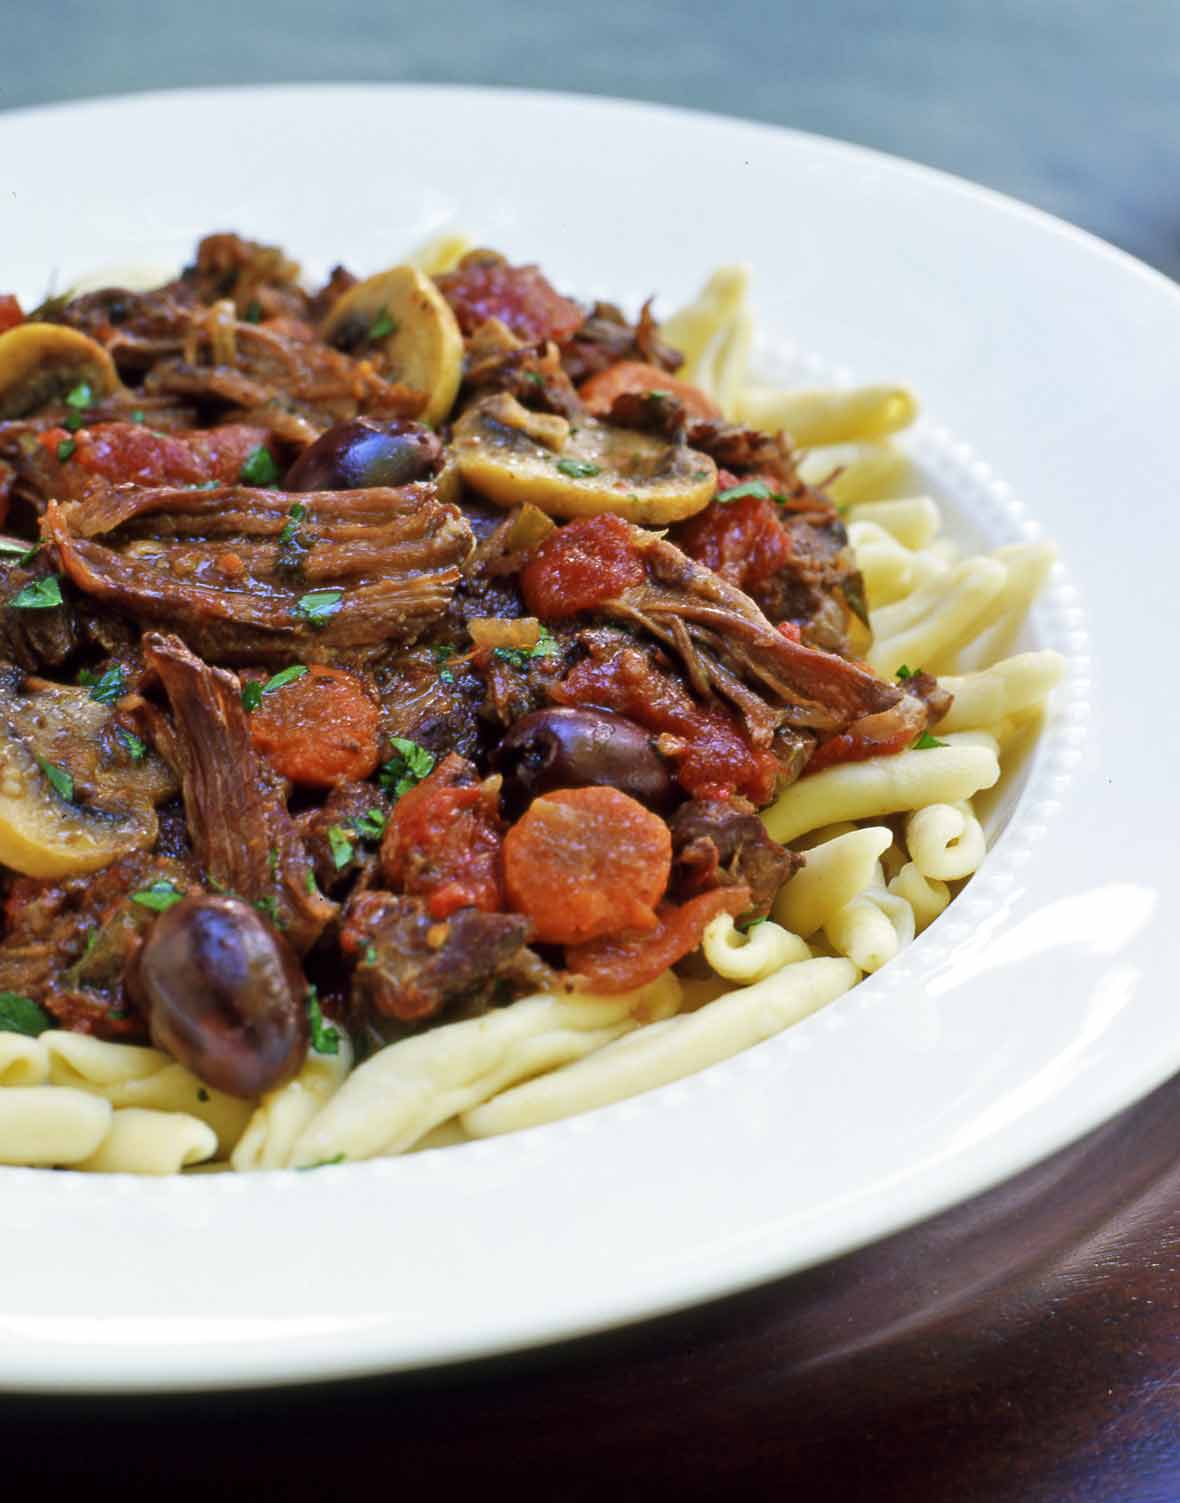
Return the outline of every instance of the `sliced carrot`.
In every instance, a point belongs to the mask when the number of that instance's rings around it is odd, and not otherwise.
[[[743,886],[714,889],[701,894],[680,905],[660,904],[657,927],[645,934],[624,938],[610,936],[566,949],[566,961],[569,969],[586,977],[594,990],[607,993],[626,991],[646,984],[699,946],[705,926],[719,913],[727,912],[735,916],[750,906],[750,890]]]
[[[378,763],[378,729],[380,710],[376,700],[360,677],[343,670],[318,665],[270,692],[263,692],[257,708],[249,715],[252,744],[282,776],[306,786],[329,787],[344,779],[363,779],[372,774]]]
[[[533,920],[535,938],[543,942],[573,944],[622,931],[651,929],[657,922],[655,907],[667,886],[671,863],[671,837],[666,823],[630,797],[608,786],[556,791],[538,798],[506,835],[503,852],[505,884],[512,906]]]
[[[721,411],[707,394],[692,384],[672,377],[658,366],[632,361],[620,361],[586,380],[578,391],[592,414],[598,416],[608,415],[616,397],[626,394],[642,394],[655,391],[666,393],[681,403],[688,417],[707,419],[721,418]]]

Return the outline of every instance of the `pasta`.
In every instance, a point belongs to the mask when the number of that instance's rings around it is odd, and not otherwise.
[[[39,518],[36,535],[0,540],[0,587],[17,624],[0,646],[0,860],[10,927],[0,946],[0,1163],[137,1175],[296,1169],[442,1149],[601,1108],[721,1062],[799,1022],[896,957],[943,912],[986,858],[986,796],[1039,720],[1065,667],[1058,653],[1014,650],[1022,621],[1053,567],[1053,546],[1037,540],[965,554],[896,439],[918,415],[905,385],[785,389],[752,378],[748,270],[726,265],[664,325],[566,299],[543,276],[444,231],[392,269],[360,282],[340,269],[313,295],[280,250],[211,235],[181,279],[130,272],[88,279],[29,318],[0,295],[0,478]],[[78,646],[71,610],[89,596],[120,621],[131,647],[101,658]]]

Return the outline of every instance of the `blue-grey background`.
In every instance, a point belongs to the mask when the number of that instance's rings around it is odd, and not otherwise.
[[[119,0],[0,0],[0,109],[95,95],[197,84],[285,81],[437,81],[537,87],[633,97],[740,115],[853,140],[935,165],[1007,192],[1082,225],[1174,275],[1180,276],[1180,0],[827,0],[663,0],[501,0]],[[80,141],[78,158],[62,172],[91,168]],[[497,145],[473,140],[474,156]],[[724,202],[724,183],[708,187]]]

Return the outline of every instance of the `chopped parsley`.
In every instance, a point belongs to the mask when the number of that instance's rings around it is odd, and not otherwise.
[[[69,432],[76,432],[85,425],[86,420],[84,414],[79,412],[72,412],[66,415],[63,425]]]
[[[131,732],[122,727],[117,727],[117,733],[132,760],[136,762],[141,761],[147,756],[147,745],[143,740]]]
[[[283,928],[284,924],[279,912],[277,896],[269,895],[256,901],[254,905],[256,909],[262,913],[278,928]]]
[[[59,441],[56,451],[56,456],[59,462],[66,462],[71,458],[76,449],[76,441],[72,438]]]
[[[381,809],[374,807],[368,810],[354,822],[354,830],[363,840],[379,841],[383,836],[386,826],[386,817]]]
[[[243,483],[258,487],[265,487],[275,484],[279,478],[279,469],[273,457],[265,445],[260,445],[248,454],[239,471],[239,478]]]
[[[54,1019],[29,997],[3,990],[0,994],[0,1032],[12,1032],[34,1037],[55,1026]]]
[[[323,625],[339,609],[343,596],[343,591],[339,589],[325,589],[308,592],[301,597],[294,607],[294,614],[302,617],[314,626]]]
[[[906,664],[902,664],[898,669],[895,675],[897,679],[904,681],[918,676],[922,670],[920,669],[915,670],[910,668]]]
[[[288,546],[297,540],[299,525],[307,515],[307,508],[301,503],[294,503],[289,509],[287,519],[278,535],[277,542],[280,547]]]
[[[492,656],[520,668],[525,667],[530,660],[554,656],[559,652],[559,646],[547,627],[541,625],[537,643],[531,649],[517,648],[493,648]]]
[[[447,644],[436,644],[431,647],[431,653],[438,667],[438,677],[442,683],[449,685],[454,683],[454,673],[447,665],[450,659],[455,654],[455,648]]]
[[[298,1172],[305,1172],[338,1164],[346,1161],[346,1154],[342,1151],[331,1157],[316,1161],[311,1164],[296,1166]]]
[[[319,1001],[317,987],[309,986],[306,1001],[312,1048],[315,1052],[324,1055],[336,1055],[339,1051],[339,1036],[335,1027],[325,1022]]]
[[[76,410],[84,409],[93,404],[93,393],[89,383],[83,381],[70,390],[65,399],[66,404]]]
[[[158,879],[145,888],[135,892],[131,896],[132,901],[157,913],[164,913],[183,899],[184,895],[169,879]]]
[[[267,859],[268,869],[273,877],[277,872],[279,855],[277,847],[271,847],[268,852]]]
[[[308,895],[314,896],[318,894],[318,889],[314,872],[310,867],[305,874],[305,889]]]
[[[8,603],[12,607],[18,609],[48,609],[60,606],[63,602],[59,575],[50,575],[24,586]]]
[[[748,497],[758,499],[781,502],[786,499],[781,493],[773,491],[765,482],[758,480],[739,484],[718,492],[715,499],[720,503],[726,503]]]
[[[588,461],[565,459],[556,460],[556,470],[572,478],[591,478],[601,473],[601,467]]]
[[[437,760],[434,753],[406,738],[395,737],[391,739],[396,753],[381,768],[379,778],[381,786],[392,793],[398,799],[424,779],[433,769]]]
[[[39,552],[42,545],[38,542],[30,545],[18,539],[0,538],[0,555],[15,555],[17,564],[26,565]]]
[[[37,755],[36,761],[57,794],[66,801],[73,801],[75,791],[73,778],[69,772]]]
[[[145,420],[145,412],[141,409],[134,409],[131,413],[131,419],[133,423],[142,424]]]
[[[86,669],[80,670],[77,676],[78,684],[90,687],[89,699],[101,704],[113,705],[127,693],[125,674],[121,666],[115,665],[100,675]]]
[[[363,957],[363,963],[367,966],[376,966],[378,963],[378,955],[376,947],[372,942],[366,945]]]
[[[533,385],[540,388],[544,386],[544,377],[538,371],[527,371],[523,373],[523,379]]]
[[[347,832],[340,825],[332,825],[327,832],[330,850],[335,868],[339,870],[347,866],[354,856],[354,845]]]
[[[935,737],[925,730],[913,744],[913,749],[930,749],[942,747],[946,747],[949,743]]]
[[[374,341],[387,338],[397,332],[399,328],[399,322],[391,316],[383,307],[369,329],[368,336],[370,340]]]
[[[200,1102],[207,1102],[211,1100],[210,1093],[203,1087],[199,1087],[197,1093],[197,1100]]]
[[[263,695],[268,695],[306,675],[309,670],[305,665],[295,664],[277,673],[264,683],[257,680],[250,681],[243,685],[241,696],[242,702],[247,711],[253,711],[259,708]]]
[[[261,304],[257,299],[251,299],[244,310],[243,317],[244,321],[253,324],[258,324],[262,321],[263,311]]]

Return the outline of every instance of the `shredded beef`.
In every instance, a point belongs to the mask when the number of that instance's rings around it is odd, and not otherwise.
[[[172,711],[171,718],[146,706],[143,715],[149,734],[178,777],[197,861],[214,887],[249,901],[267,915],[299,952],[308,949],[335,914],[335,906],[315,888],[312,863],[287,808],[281,785],[252,745],[239,682],[232,673],[206,665],[177,638],[151,633],[145,638],[146,664],[158,674]]]

